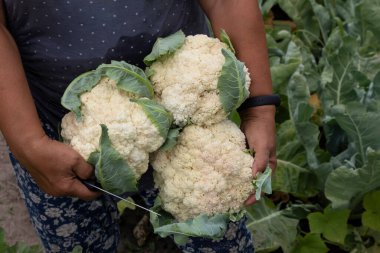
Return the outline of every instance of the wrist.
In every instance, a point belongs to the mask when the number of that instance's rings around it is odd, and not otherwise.
[[[252,107],[246,109],[246,110],[239,112],[242,121],[247,121],[261,119],[266,121],[271,120],[271,121],[275,121],[276,107],[273,105],[266,105],[262,106]]]
[[[37,153],[41,151],[41,147],[46,146],[47,142],[49,138],[45,133],[33,134],[29,133],[28,135],[15,138],[13,138],[13,140],[9,145],[10,148],[15,157],[19,160],[21,164],[27,167],[28,167],[33,159],[38,156]]]
[[[272,105],[273,105],[277,107],[281,104],[280,96],[276,94],[271,94],[273,95],[267,95],[253,96],[246,99],[237,110],[238,112],[242,112],[250,108],[263,106]]]

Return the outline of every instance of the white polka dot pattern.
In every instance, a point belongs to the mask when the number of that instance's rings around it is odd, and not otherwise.
[[[153,44],[157,37],[163,37],[182,29],[186,34],[203,33],[207,32],[207,27],[204,16],[197,5],[195,0],[132,0],[80,0],[49,1],[33,0],[4,0],[10,31],[15,39],[21,53],[28,80],[39,111],[52,119],[51,124],[57,126],[60,119],[66,112],[60,105],[60,98],[68,84],[79,74],[96,68],[99,64],[116,60],[124,60],[130,63],[143,67],[142,60],[150,51]]]

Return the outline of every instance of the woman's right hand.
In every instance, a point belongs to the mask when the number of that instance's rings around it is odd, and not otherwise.
[[[78,153],[68,146],[57,141],[52,140],[46,136],[42,128],[26,78],[17,45],[6,27],[5,16],[2,6],[2,1],[0,1],[0,110],[0,128],[7,142],[16,158],[26,167],[40,188],[45,192],[54,196],[69,196],[78,197],[85,200],[95,199],[101,193],[90,191],[86,186],[81,183],[79,179],[88,179],[93,173],[93,169]]]
[[[88,179],[92,177],[94,172],[92,166],[86,162],[80,154],[67,145],[51,139],[45,135],[32,141],[27,145],[24,146],[28,148],[22,152],[21,162],[27,169],[35,181],[42,191],[53,196],[66,196],[77,197],[84,200],[92,200],[100,196],[101,192],[95,192],[88,189],[79,179]]]

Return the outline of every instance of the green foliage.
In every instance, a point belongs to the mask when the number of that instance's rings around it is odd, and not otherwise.
[[[226,230],[229,217],[227,214],[221,214],[210,217],[206,215],[200,215],[192,219],[182,222],[176,221],[174,217],[170,214],[164,211],[161,207],[161,201],[158,196],[155,201],[155,206],[151,209],[161,215],[159,216],[154,213],[150,212],[150,220],[155,232],[162,237],[166,237],[173,234],[174,239],[177,244],[181,245],[185,244],[190,236],[210,238],[217,239],[223,236]]]
[[[149,119],[152,123],[158,130],[160,134],[163,138],[166,138],[171,125],[173,119],[171,114],[167,111],[166,111],[164,107],[157,102],[153,100],[145,98],[141,98],[139,99],[134,99],[130,100],[140,105],[143,110]]]
[[[96,71],[91,71],[83,74],[77,77],[70,83],[62,97],[61,102],[62,106],[69,110],[74,112],[79,119],[81,116],[80,106],[81,107],[80,95],[86,92],[91,90],[101,79],[101,75]]]
[[[83,248],[80,246],[76,246],[71,253],[82,253],[83,252]]]
[[[296,239],[297,233],[297,228],[298,220],[294,218],[290,218],[285,215],[288,210],[288,213],[291,209],[278,210],[269,199],[264,198],[257,203],[247,208],[247,215],[249,219],[247,226],[252,232],[255,240],[255,249],[258,251],[266,251],[275,250],[280,247],[286,253],[290,252]]]
[[[181,128],[177,128],[173,129],[170,129],[168,132],[167,137],[164,143],[160,148],[160,150],[164,151],[168,151],[170,150],[176,145],[179,134],[180,134]]]
[[[225,30],[222,29],[222,30],[220,34],[220,40],[227,45],[229,50],[234,54],[236,53],[236,52],[230,39],[228,35],[225,31]]]
[[[0,252],[3,253],[41,253],[44,251],[43,250],[39,245],[29,246],[23,243],[19,243],[19,242],[12,246],[8,244],[5,240],[5,234],[3,229],[1,227],[0,230]]]
[[[115,81],[118,88],[125,91],[137,95],[138,97],[142,97],[153,98],[153,88],[144,71],[138,67],[127,63],[123,61],[112,61],[111,64],[103,64],[98,67],[97,71],[101,73],[102,76],[105,76]]]
[[[298,239],[297,243],[292,252],[295,253],[324,253],[328,252],[328,249],[321,238],[318,234],[307,234],[306,236]]]
[[[144,58],[144,63],[148,66],[149,66],[154,62],[164,56],[173,53],[182,46],[185,40],[185,35],[181,30],[167,37],[163,38],[158,38],[154,45],[151,53]]]
[[[128,201],[121,200],[117,202],[117,206],[119,215],[121,216],[127,208],[133,210],[134,210],[136,209],[136,205],[132,203],[135,203],[133,199],[134,198],[128,197],[127,199]]]
[[[347,234],[347,223],[350,211],[347,209],[333,210],[329,205],[323,213],[319,212],[315,212],[308,215],[308,219],[311,233],[321,234],[330,241],[342,244],[344,244],[344,241]]]
[[[380,124],[380,116],[378,112],[368,112],[365,107],[365,106],[359,103],[347,103],[346,106],[340,105],[334,106],[332,109],[332,114],[340,127],[347,133],[348,139],[352,141],[355,145],[355,147],[358,152],[358,158],[362,164],[367,162],[367,157],[366,152],[368,148],[372,148],[376,150],[380,149],[380,133],[377,128]]]
[[[290,193],[299,197],[308,197],[315,196],[318,192],[318,176],[308,166],[306,155],[306,151],[301,142],[297,136],[296,130],[291,120],[287,120],[277,127],[277,170],[273,177],[272,187],[274,191],[280,191]]]
[[[236,56],[230,51],[222,48],[222,52],[225,58],[225,62],[222,68],[220,77],[219,77],[217,86],[219,93],[219,97],[222,104],[223,108],[226,113],[230,113],[238,108],[244,101],[248,97],[249,93],[245,86],[246,80],[246,75],[244,69],[244,65],[241,61],[237,60]]]
[[[375,191],[373,192],[367,193],[364,198],[363,205],[366,211],[363,213],[362,217],[362,221],[363,225],[380,232],[380,191]]]
[[[380,173],[380,134],[377,128],[380,124],[380,27],[379,12],[380,0],[338,0],[334,1],[306,0],[263,0],[259,2],[265,19],[274,18],[267,30],[267,43],[269,51],[272,78],[275,92],[281,95],[282,102],[277,114],[277,151],[278,165],[272,181],[273,194],[272,200],[262,201],[248,209],[249,219],[249,227],[253,233],[258,252],[270,252],[280,247],[283,252],[334,252],[338,247],[340,252],[376,252],[380,243],[379,229]],[[276,9],[270,14],[272,6],[280,7],[290,18],[295,26],[277,25],[276,18]],[[314,208],[300,208],[312,204]]]
[[[101,124],[102,131],[99,143],[99,151],[94,152],[90,155],[89,162],[95,166],[95,175],[102,188],[117,195],[127,192],[133,192],[137,191],[137,182],[134,173],[129,166],[122,157],[119,152],[112,147],[111,142],[109,138],[107,126]]]
[[[241,123],[241,118],[239,113],[235,110],[234,110],[228,115],[228,119],[235,123],[236,125],[240,127]]]
[[[95,70],[83,74],[74,79],[69,85],[62,96],[61,101],[62,106],[69,110],[74,112],[77,116],[77,118],[81,118],[81,106],[80,95],[93,89],[103,77],[107,77],[115,81],[117,86],[119,89],[136,95],[139,97],[144,97],[153,98],[153,88],[144,71],[137,67],[122,61],[112,61],[111,64],[102,64]]]
[[[256,200],[260,200],[261,198],[261,194],[263,193],[270,194],[272,193],[271,180],[272,171],[270,167],[267,167],[263,173],[259,172],[257,175],[257,178],[252,181],[253,186],[255,190],[255,196]]]
[[[328,175],[325,185],[325,196],[331,201],[333,208],[339,208],[348,207],[355,208],[362,200],[365,194],[374,190],[380,188],[380,151],[368,150],[366,156],[368,161],[364,167],[356,169],[347,167],[345,166],[337,168]]]
[[[376,39],[379,44],[380,40],[380,37],[378,36],[380,33],[380,16],[378,15],[380,11],[380,0],[363,0],[359,6],[360,18],[362,18],[358,21],[361,22],[363,30],[367,30],[368,29],[374,36],[375,34],[374,39]]]

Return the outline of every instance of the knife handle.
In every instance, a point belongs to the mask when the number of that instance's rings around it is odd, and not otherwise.
[[[89,190],[98,192],[99,190],[94,187],[95,186],[100,187],[100,185],[96,180],[90,179],[79,179]]]

